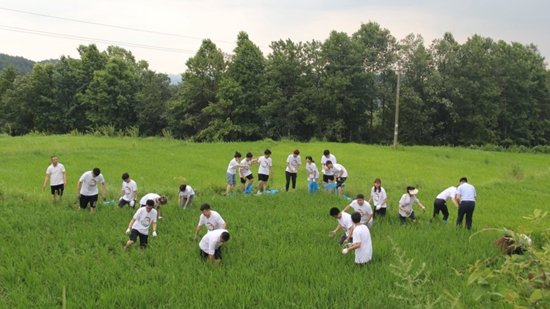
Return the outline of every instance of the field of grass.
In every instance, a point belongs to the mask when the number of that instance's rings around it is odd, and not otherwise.
[[[426,307],[440,296],[435,308],[462,308],[507,308],[504,304],[485,298],[475,302],[471,296],[476,287],[467,285],[468,265],[500,253],[492,244],[499,235],[488,232],[469,237],[485,227],[515,227],[528,224],[523,217],[538,209],[547,209],[550,198],[550,156],[542,155],[485,152],[471,149],[423,147],[401,147],[395,152],[389,147],[352,144],[275,142],[197,144],[154,138],[104,138],[88,136],[28,136],[15,138],[0,136],[0,261],[0,308],[145,308],[395,308]],[[297,191],[284,193],[285,158],[297,147],[303,160],[310,154],[318,163],[324,149],[329,149],[349,171],[345,194],[352,197],[359,193],[369,195],[374,178],[380,178],[389,195],[388,217],[376,218],[371,232],[374,250],[373,260],[365,268],[354,265],[354,254],[341,255],[337,240],[327,237],[328,232],[336,227],[336,221],[327,214],[331,207],[345,208],[349,201],[333,194],[308,194],[304,167],[299,170]],[[95,214],[77,210],[76,190],[78,177],[95,167],[100,167],[106,180],[109,200],[117,200],[120,195],[122,173],[128,172],[139,186],[139,197],[150,192],[168,195],[169,203],[162,210],[164,219],[158,226],[158,237],[150,240],[150,247],[143,252],[136,246],[125,252],[122,248],[127,239],[125,231],[134,211],[100,203]],[[225,170],[235,151],[260,156],[267,147],[273,151],[274,175],[270,187],[280,191],[275,195],[225,197]],[[456,185],[463,175],[477,188],[478,197],[472,232],[439,223],[429,224],[435,196],[450,185]],[[198,207],[206,202],[223,215],[232,238],[224,246],[224,259],[221,265],[209,265],[200,259],[198,245],[192,238],[200,214]],[[67,169],[68,184],[63,202],[52,204],[49,189],[42,191],[45,171],[53,154]],[[408,184],[419,188],[418,198],[427,208],[426,214],[416,209],[419,223],[400,226],[396,205]],[[177,189],[181,182],[191,184],[197,194],[191,210],[181,210],[177,205]],[[456,212],[451,210],[450,222],[456,219]]]

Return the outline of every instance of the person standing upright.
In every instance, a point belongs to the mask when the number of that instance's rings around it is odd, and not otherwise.
[[[63,197],[64,188],[67,184],[66,179],[66,171],[64,165],[58,162],[57,156],[52,156],[51,159],[52,164],[47,168],[45,177],[43,185],[43,190],[44,190],[49,179],[50,183],[52,197],[52,201],[55,202],[57,193],[59,200]]]
[[[323,156],[321,158],[322,169],[323,175],[323,185],[334,182],[334,178],[333,174],[332,169],[328,168],[326,164],[327,161],[329,161],[336,164],[337,162],[336,157],[330,153],[331,152],[327,149],[328,150],[324,150]],[[325,189],[325,193],[331,190]]]
[[[287,164],[286,173],[285,171],[286,179],[286,183],[285,187],[287,192],[288,192],[290,184],[290,180],[292,179],[292,189],[295,190],[296,184],[297,175],[297,171],[302,162],[301,163],[301,158],[299,155],[300,151],[297,149],[293,151],[293,153],[289,155],[286,162]]]
[[[268,148],[264,152],[264,156],[258,158],[259,167],[258,172],[258,190],[257,194],[260,195],[262,191],[261,189],[263,185],[263,191],[266,192],[269,178],[273,176],[272,163],[271,152]]]
[[[456,196],[456,200],[459,201],[458,213],[457,222],[457,226],[462,226],[462,222],[465,215],[466,217],[466,226],[469,231],[472,225],[473,213],[475,209],[475,204],[477,197],[476,191],[474,186],[470,185],[466,177],[462,177],[460,180],[460,184],[457,189]]]

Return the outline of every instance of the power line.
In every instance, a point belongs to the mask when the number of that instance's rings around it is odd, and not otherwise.
[[[204,40],[204,38],[195,37],[163,32],[127,27],[100,23],[81,20],[74,19],[55,16],[24,11],[12,9],[8,8],[0,7],[0,11],[1,10],[9,11],[18,13],[32,15],[44,17],[56,19],[68,21],[80,23],[120,29],[155,34],[176,37],[191,39],[200,40]],[[234,42],[219,40],[210,39],[211,41],[229,44],[236,44]]]
[[[101,39],[69,35],[57,33],[29,29],[0,25],[0,30],[10,31],[43,36],[52,37],[75,40],[84,40],[99,43],[114,44],[131,47],[154,50],[181,53],[196,53],[196,51],[181,49],[166,47],[133,43]]]

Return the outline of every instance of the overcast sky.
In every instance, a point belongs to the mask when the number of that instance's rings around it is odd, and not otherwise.
[[[0,53],[23,57],[36,61],[53,58],[58,58],[62,55],[78,58],[77,47],[82,44],[96,43],[101,51],[110,45],[118,45],[132,51],[137,60],[146,60],[152,70],[165,73],[180,73],[185,71],[185,61],[196,53],[204,37],[213,40],[219,48],[229,53],[234,49],[237,34],[241,31],[247,32],[250,38],[268,56],[270,42],[282,39],[290,39],[297,42],[316,40],[324,41],[332,30],[345,32],[350,35],[359,29],[362,23],[375,22],[387,29],[399,40],[411,33],[422,35],[427,46],[435,39],[442,37],[445,32],[451,32],[461,44],[474,34],[510,43],[535,44],[548,63],[550,56],[550,0],[530,0],[522,1],[500,0],[464,0],[460,1],[434,0],[407,1],[403,0],[330,0],[121,0],[94,0],[88,1],[70,0],[5,0],[0,3]],[[120,28],[132,28],[146,31],[136,31]],[[149,47],[138,49],[137,45]]]

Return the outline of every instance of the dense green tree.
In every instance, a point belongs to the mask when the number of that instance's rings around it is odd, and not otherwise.
[[[135,124],[139,129],[140,135],[147,136],[157,136],[161,134],[162,130],[168,127],[167,123],[168,115],[168,102],[172,96],[172,92],[169,77],[165,74],[160,74],[149,70],[142,71],[140,82],[140,89],[136,96],[136,102],[135,109],[137,120]]]
[[[195,136],[208,127],[211,120],[211,115],[202,111],[211,104],[215,105],[218,104],[218,93],[221,81],[226,71],[227,67],[223,52],[210,40],[206,39],[202,43],[200,48],[197,53],[186,62],[187,70],[182,76],[183,83],[179,85],[178,93],[170,110],[170,127],[175,136],[187,138]]]

